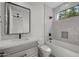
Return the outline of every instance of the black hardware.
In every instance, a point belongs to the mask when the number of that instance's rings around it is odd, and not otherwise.
[[[3,57],[4,56],[4,52],[0,52],[0,57]]]
[[[20,57],[24,57],[28,55],[27,54],[24,54]]]
[[[51,36],[51,33],[49,33],[49,36]]]
[[[49,38],[49,40],[52,40],[52,38]]]
[[[49,42],[51,43],[52,42],[52,38],[49,38]]]
[[[4,52],[0,52],[0,54],[4,54]]]
[[[27,56],[27,54],[24,54],[24,56]]]
[[[20,57],[24,57],[28,55],[26,54],[25,54]]]
[[[21,34],[19,34],[19,39],[21,39]]]
[[[50,16],[49,15],[49,19],[52,19],[54,17]]]
[[[4,57],[4,55],[2,54],[0,54],[0,57]]]
[[[19,17],[19,13],[17,13],[17,17]]]

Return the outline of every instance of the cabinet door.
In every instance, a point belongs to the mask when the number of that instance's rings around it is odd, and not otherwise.
[[[35,48],[31,48],[27,50],[26,50],[16,53],[6,56],[8,57],[31,57],[38,56],[38,51],[37,47],[33,47]]]
[[[26,52],[26,51],[27,50],[23,51],[17,53],[11,54],[5,57],[16,57],[25,56]]]
[[[27,57],[31,57],[38,56],[38,49],[39,48],[35,47],[33,48],[32,48],[26,51],[27,53]]]

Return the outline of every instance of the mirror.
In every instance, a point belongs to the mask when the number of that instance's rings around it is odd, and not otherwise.
[[[28,8],[26,8],[22,6],[9,2],[6,2],[6,21],[5,21],[7,25],[6,26],[6,33],[9,34],[18,34],[29,33],[30,31],[30,9]]]

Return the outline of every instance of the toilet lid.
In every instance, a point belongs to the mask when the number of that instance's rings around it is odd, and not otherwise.
[[[44,51],[48,51],[48,52],[52,50],[48,47],[49,46],[43,45],[39,48]]]

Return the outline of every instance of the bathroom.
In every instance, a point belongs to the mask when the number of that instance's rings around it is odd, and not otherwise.
[[[79,19],[79,13],[78,15],[79,9],[79,2],[0,2],[0,57],[79,57],[79,32],[79,27],[78,29],[79,23],[78,24]],[[72,15],[74,9],[78,11],[76,12],[75,10],[76,15]],[[66,12],[72,13],[67,17],[66,13],[68,13]],[[65,13],[66,17],[63,16]],[[62,16],[59,14],[63,14]],[[69,12],[70,11],[72,12]]]

